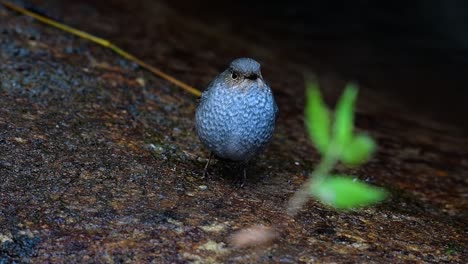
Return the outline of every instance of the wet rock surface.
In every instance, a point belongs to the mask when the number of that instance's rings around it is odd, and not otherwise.
[[[412,114],[382,93],[363,87],[359,98],[357,127],[375,137],[380,147],[375,157],[359,169],[338,166],[337,170],[391,190],[392,198],[381,205],[360,211],[336,212],[312,200],[294,219],[284,214],[287,200],[306,178],[320,158],[311,145],[303,127],[303,86],[301,69],[309,66],[296,63],[234,36],[208,30],[203,25],[183,18],[166,3],[153,1],[92,6],[83,0],[64,6],[56,1],[46,1],[41,8],[68,23],[112,39],[151,63],[193,85],[202,88],[235,56],[254,56],[262,62],[263,74],[274,90],[281,112],[274,140],[250,170],[246,186],[240,189],[235,175],[228,174],[221,161],[214,165],[208,178],[201,177],[208,154],[196,137],[193,121],[197,99],[107,50],[0,7],[0,263],[17,262],[82,262],[245,263],[374,262],[460,262],[467,257],[466,219],[467,201],[468,142],[459,129]],[[257,224],[277,226],[279,235],[274,244],[262,249],[234,249],[228,245],[229,236],[237,230]],[[322,78],[323,88],[331,102],[336,98],[345,82],[339,73],[327,73]],[[85,18],[77,10],[86,10]]]

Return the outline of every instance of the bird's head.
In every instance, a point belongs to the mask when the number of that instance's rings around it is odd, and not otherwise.
[[[233,87],[238,87],[241,89],[248,87],[250,87],[255,84],[259,87],[264,87],[265,83],[261,74],[260,65],[258,62],[250,58],[238,58],[231,62],[228,68],[223,74],[223,79]]]

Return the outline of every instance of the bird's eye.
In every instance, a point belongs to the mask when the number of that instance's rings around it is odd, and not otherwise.
[[[238,75],[234,72],[231,73],[231,78],[235,80],[238,78]]]

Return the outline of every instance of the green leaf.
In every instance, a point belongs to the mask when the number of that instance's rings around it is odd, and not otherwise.
[[[313,196],[314,196],[323,203],[331,206],[337,209],[351,209],[370,205],[381,201],[385,199],[388,193],[384,190],[350,178],[341,176],[333,176],[326,178],[320,182],[312,183],[311,190]]]
[[[341,157],[340,157],[343,162],[348,165],[358,165],[363,163],[367,161],[371,156],[374,152],[376,148],[376,144],[372,138],[366,135],[356,135],[342,150]]]
[[[341,150],[350,142],[353,137],[354,109],[354,104],[357,96],[358,90],[357,85],[351,83],[346,86],[344,91],[337,104],[335,114],[334,134],[337,145],[337,147]]]
[[[305,122],[310,136],[316,148],[324,155],[326,151],[330,142],[330,128],[331,126],[330,113],[323,101],[319,88],[317,81],[310,79],[306,79],[307,94],[307,98],[305,114]]]

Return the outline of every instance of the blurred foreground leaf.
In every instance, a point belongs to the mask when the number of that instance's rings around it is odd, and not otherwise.
[[[376,149],[376,145],[373,139],[367,135],[354,134],[354,109],[359,87],[352,83],[348,84],[338,101],[332,117],[321,96],[318,83],[314,78],[310,78],[306,75],[306,97],[305,121],[310,138],[323,157],[305,184],[294,195],[288,202],[288,214],[293,215],[305,204],[310,195],[336,209],[350,209],[371,205],[386,199],[387,191],[347,177],[329,175],[336,163],[341,162],[348,165],[359,165],[368,161]]]
[[[323,101],[320,91],[318,87],[318,82],[311,78],[306,81],[307,91],[307,100],[305,114],[305,122],[310,136],[317,149],[323,154],[326,152],[330,142],[330,125],[331,127],[330,113]]]
[[[361,207],[379,202],[386,198],[387,194],[384,190],[350,178],[341,176],[331,176],[324,179],[323,181],[314,183],[311,189],[312,195],[322,202],[338,209],[351,209]]]
[[[366,135],[356,135],[342,150],[341,159],[345,164],[350,165],[358,165],[363,163],[369,160],[371,156],[374,152],[376,148],[376,145],[373,139]]]
[[[358,90],[357,86],[351,83],[346,86],[344,91],[337,104],[335,112],[334,133],[335,138],[337,146],[341,149],[345,147],[348,142],[350,142],[353,136],[354,116],[354,104],[357,96]]]

